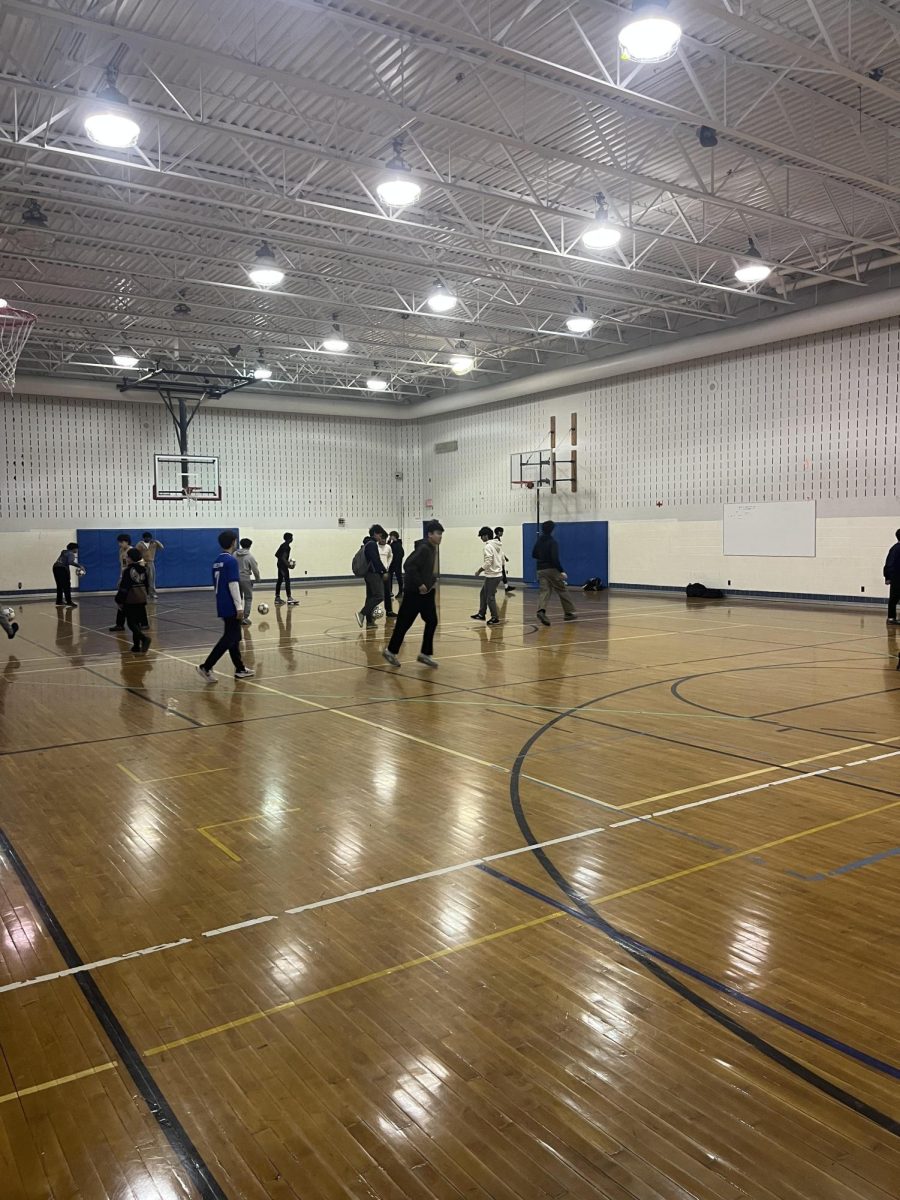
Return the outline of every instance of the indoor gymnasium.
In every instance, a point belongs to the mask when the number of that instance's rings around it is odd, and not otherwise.
[[[891,0],[130,0],[0,0],[0,1200],[895,1200],[900,1194],[900,624],[900,5]]]

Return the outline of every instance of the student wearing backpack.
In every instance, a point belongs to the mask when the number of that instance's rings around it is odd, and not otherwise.
[[[115,600],[132,635],[132,652],[137,653],[145,653],[151,644],[151,638],[144,633],[147,626],[148,572],[142,560],[142,551],[135,547],[131,547],[127,550],[126,563],[121,575]]]
[[[381,554],[381,547],[385,545],[388,532],[378,524],[373,524],[369,530],[369,534],[357,554],[363,553],[365,568],[363,576],[366,586],[366,597],[364,605],[355,615],[358,625],[370,628],[376,627],[374,616],[375,610],[385,601],[385,585],[387,581],[386,569]]]

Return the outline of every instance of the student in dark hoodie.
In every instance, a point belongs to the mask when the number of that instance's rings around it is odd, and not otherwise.
[[[392,557],[391,564],[388,571],[387,595],[391,595],[393,590],[393,580],[397,581],[397,597],[402,598],[404,588],[402,567],[405,553],[399,532],[391,531],[388,536],[388,543],[391,549]]]
[[[887,623],[894,625],[900,624],[897,617],[897,609],[900,598],[900,528],[895,534],[897,541],[889,550],[884,566],[883,572],[886,585],[890,588],[889,594]]]
[[[406,560],[404,593],[393,633],[388,646],[381,652],[386,661],[397,668],[401,665],[398,654],[406,634],[419,614],[424,623],[423,639],[417,661],[429,667],[437,667],[438,663],[433,657],[433,641],[438,622],[435,590],[438,578],[437,565],[437,550],[441,542],[444,527],[434,519],[425,525],[425,537],[417,543],[413,551]]]
[[[277,577],[274,604],[279,605],[286,603],[281,598],[281,589],[284,584],[287,606],[294,606],[300,603],[292,598],[290,572],[295,564],[291,556],[293,533],[285,532],[283,536],[283,541],[276,552]]]
[[[364,539],[366,566],[365,582],[366,588],[366,598],[363,608],[355,613],[357,622],[362,627],[372,628],[376,626],[374,614],[379,605],[385,604],[385,586],[388,580],[385,564],[381,554],[381,547],[385,546],[387,539],[387,531],[378,524],[373,524],[369,530],[368,538]]]
[[[146,635],[147,621],[146,607],[148,596],[148,575],[146,567],[142,560],[142,552],[134,546],[127,550],[126,563],[121,576],[115,599],[132,634],[132,652],[137,653],[145,653],[151,644],[151,639]]]
[[[576,620],[575,610],[567,588],[567,578],[560,561],[558,544],[553,535],[555,523],[549,520],[542,523],[541,532],[532,551],[532,557],[536,560],[539,594],[537,615],[540,622],[547,626],[551,625],[546,613],[546,605],[553,593],[557,594],[563,609],[565,621]]]

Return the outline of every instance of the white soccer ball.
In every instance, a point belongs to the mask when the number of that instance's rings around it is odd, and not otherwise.
[[[265,603],[260,603],[258,606],[258,612],[262,615],[268,614],[269,610],[269,605]]]
[[[15,616],[15,610],[10,607],[6,607],[2,609],[3,615],[10,622],[14,620]]]
[[[383,605],[379,604],[375,609],[373,613],[373,618],[379,618],[385,616],[385,610]]]
[[[85,566],[80,566],[76,568],[76,574],[79,578],[83,578],[87,574],[87,570]]]
[[[287,565],[289,569],[293,570],[295,568],[296,564],[294,560],[289,560]]]

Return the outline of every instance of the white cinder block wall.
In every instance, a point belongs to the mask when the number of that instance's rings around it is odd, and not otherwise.
[[[77,527],[238,525],[254,542],[265,571],[284,528],[296,531],[298,575],[344,577],[363,530],[373,520],[402,529],[410,547],[423,517],[438,516],[447,528],[441,557],[445,574],[471,574],[481,559],[475,532],[480,524],[504,524],[513,575],[521,574],[521,523],[534,518],[535,492],[509,490],[509,455],[547,445],[551,414],[564,443],[571,411],[578,413],[579,492],[542,496],[543,517],[610,521],[610,578],[617,583],[682,586],[691,580],[745,590],[882,598],[881,564],[900,521],[900,322],[892,320],[692,364],[611,379],[576,391],[416,422],[394,422],[208,409],[199,414],[192,433],[192,451],[220,455],[225,503],[187,507],[151,501],[152,454],[176,449],[169,419],[161,405],[108,399],[89,401],[20,396],[4,403],[5,473],[0,475],[0,591],[48,587],[51,559]],[[807,499],[818,502],[816,558],[734,558],[722,554],[722,506],[727,503]],[[435,444],[456,441],[453,453],[437,454]]]

